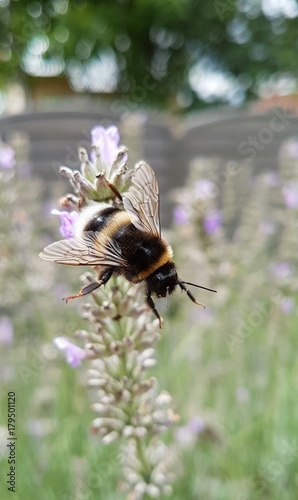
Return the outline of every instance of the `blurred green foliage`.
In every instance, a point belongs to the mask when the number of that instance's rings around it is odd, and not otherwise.
[[[118,74],[116,87],[111,91],[113,97],[169,108],[175,111],[183,108],[187,110],[205,106],[206,102],[194,92],[189,80],[189,72],[198,61],[206,60],[207,68],[224,73],[236,78],[235,85],[239,83],[246,99],[256,95],[257,85],[273,77],[285,73],[290,77],[297,77],[296,53],[297,49],[297,8],[291,0],[278,6],[273,3],[266,6],[266,2],[243,2],[215,0],[210,2],[190,0],[100,0],[75,0],[71,2],[64,0],[26,1],[2,0],[0,4],[0,50],[2,85],[17,79],[30,86],[31,76],[35,76],[36,64],[29,66],[24,62],[33,56],[40,56],[39,64],[44,65],[43,76],[65,76],[69,81],[73,71],[84,74],[92,61],[98,61],[106,50],[115,58]],[[40,40],[42,46],[37,47],[32,43]],[[45,65],[52,62],[53,66]]]

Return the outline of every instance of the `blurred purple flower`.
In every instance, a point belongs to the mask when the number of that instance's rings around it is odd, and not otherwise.
[[[11,318],[7,316],[0,316],[0,344],[5,344],[7,345],[12,343],[13,339],[13,332],[14,334],[13,324]]]
[[[187,425],[185,426],[181,426],[176,428],[174,432],[176,441],[181,445],[184,447],[188,447],[194,444],[194,434],[188,426]]]
[[[284,197],[284,201],[287,207],[288,208],[293,209],[298,208],[298,190],[297,185],[289,184],[291,183],[286,183],[283,188],[282,191]]]
[[[271,267],[271,272],[276,279],[284,279],[290,276],[291,274],[291,267],[289,263],[285,262],[280,262],[273,264]]]
[[[279,176],[277,172],[271,170],[267,172],[264,175],[263,179],[265,184],[270,187],[274,187],[278,186],[279,182]]]
[[[178,443],[185,447],[191,446],[196,442],[197,436],[207,429],[204,420],[199,416],[195,416],[184,426],[177,427],[175,431],[175,437]]]
[[[215,233],[218,229],[220,229],[222,221],[221,213],[216,210],[214,210],[204,217],[203,224],[204,229],[206,233],[211,234]]]
[[[295,303],[293,298],[291,297],[284,297],[281,303],[281,310],[283,314],[290,314],[294,312],[295,310]]]
[[[58,209],[53,209],[51,212],[52,215],[58,215],[60,218],[61,225],[60,227],[60,231],[62,235],[65,239],[69,239],[75,236],[75,224],[77,220],[78,216],[78,213],[74,211],[72,212],[62,211],[56,210]]]
[[[215,185],[213,182],[207,179],[202,179],[198,181],[197,181],[195,185],[195,194],[197,199],[204,200],[208,198],[213,198],[216,196]]]
[[[95,126],[91,131],[92,144],[99,147],[101,156],[105,164],[110,166],[116,159],[118,152],[120,137],[118,129],[116,126],[111,126],[107,128],[100,126]]]
[[[194,434],[199,434],[205,430],[206,426],[204,421],[202,417],[198,416],[195,416],[189,421],[188,426]]]
[[[189,222],[189,216],[187,212],[184,207],[180,205],[181,206],[178,206],[174,207],[173,214],[175,223],[180,224],[178,225],[183,225]]]
[[[0,168],[7,169],[12,169],[15,165],[15,154],[14,150],[11,146],[7,145],[1,145],[0,148]]]
[[[80,365],[82,360],[86,357],[86,352],[81,348],[71,342],[65,337],[56,337],[53,341],[56,347],[63,352],[66,358],[66,362],[72,367],[74,368]]]

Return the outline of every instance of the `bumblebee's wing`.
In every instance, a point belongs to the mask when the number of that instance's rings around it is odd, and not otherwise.
[[[140,162],[133,177],[131,186],[128,192],[123,195],[123,204],[125,209],[129,214],[131,216],[133,225],[140,230],[152,233],[157,236],[160,236],[159,198],[159,187],[154,172],[150,166],[144,162]]]
[[[120,247],[116,241],[108,237],[102,238],[99,234],[92,231],[87,231],[80,237],[63,240],[53,243],[48,246],[39,254],[42,259],[53,262],[75,266],[80,266],[87,265],[92,266],[101,265],[119,267],[126,267],[128,262],[123,258]]]

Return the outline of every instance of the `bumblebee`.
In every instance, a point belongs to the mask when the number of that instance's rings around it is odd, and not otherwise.
[[[193,302],[204,307],[204,305],[197,301],[185,285],[194,284],[179,280],[173,258],[173,252],[171,247],[161,236],[159,209],[159,188],[153,169],[147,164],[141,161],[136,168],[130,188],[123,196],[116,192],[123,204],[124,210],[110,205],[98,203],[83,210],[77,226],[75,238],[63,240],[50,244],[40,253],[40,257],[45,260],[73,266],[93,266],[97,273],[97,280],[81,289],[78,294],[67,297],[66,301],[89,294],[109,281],[112,275],[122,276],[132,283],[146,282],[146,302],[158,319],[161,328],[161,318],[152,298],[153,293],[158,297],[168,297],[179,286]],[[193,285],[208,290],[215,291],[198,285]]]

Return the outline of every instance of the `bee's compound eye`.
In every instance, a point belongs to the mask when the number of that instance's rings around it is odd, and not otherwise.
[[[161,276],[159,275],[155,275],[153,279],[153,283],[158,286],[161,282]]]
[[[150,279],[150,286],[157,296],[161,296],[162,289],[161,291],[162,285],[162,277],[160,273],[156,273],[156,274],[151,276]]]

